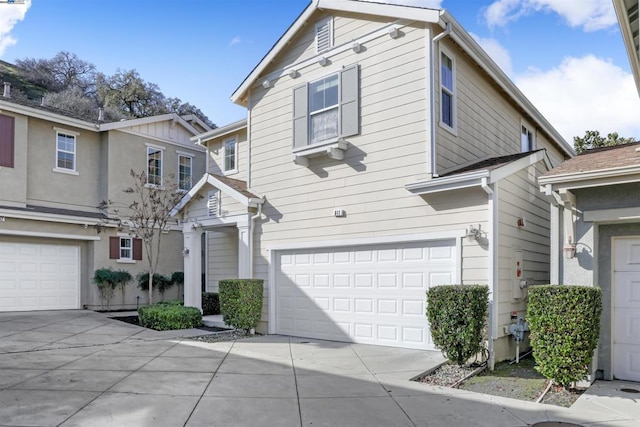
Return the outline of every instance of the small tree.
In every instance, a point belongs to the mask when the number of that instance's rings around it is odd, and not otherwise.
[[[615,132],[608,134],[606,138],[600,135],[599,131],[586,131],[584,137],[574,137],[574,146],[576,153],[580,154],[590,149],[612,146],[635,142],[634,138],[627,138],[621,137]]]
[[[149,303],[153,305],[153,280],[159,264],[161,243],[164,232],[169,231],[170,210],[183,198],[183,193],[178,191],[178,185],[171,175],[165,176],[162,185],[153,185],[148,183],[146,171],[137,173],[132,169],[130,173],[134,184],[122,191],[132,197],[128,203],[108,201],[104,201],[98,206],[108,217],[98,225],[98,232],[110,225],[115,225],[119,227],[128,227],[131,233],[142,240],[146,255],[150,276],[148,283]]]

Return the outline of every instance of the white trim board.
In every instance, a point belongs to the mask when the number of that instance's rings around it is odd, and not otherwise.
[[[58,233],[38,232],[34,232],[19,230],[6,230],[0,229],[0,235],[22,236],[29,237],[36,237],[53,238],[71,240],[95,241],[99,241],[102,239],[97,236],[87,236],[77,235]]]

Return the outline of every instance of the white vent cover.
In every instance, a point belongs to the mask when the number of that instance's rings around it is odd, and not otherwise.
[[[219,190],[215,190],[208,193],[207,205],[208,215],[210,217],[218,217],[220,210],[219,194],[220,194]]]
[[[331,17],[323,20],[316,24],[315,28],[316,44],[316,52],[319,53],[323,52],[333,47],[332,21]]]

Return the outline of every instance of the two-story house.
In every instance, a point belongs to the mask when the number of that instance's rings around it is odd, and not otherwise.
[[[103,213],[97,209],[100,203],[107,200],[126,205],[129,196],[122,191],[134,184],[129,171],[145,172],[150,185],[161,185],[169,179],[179,179],[179,185],[186,193],[192,186],[194,176],[197,180],[204,172],[205,154],[203,149],[192,144],[188,138],[211,129],[194,115],[181,117],[171,114],[107,123],[96,120],[72,117],[59,111],[11,98],[7,84],[0,99],[0,311],[13,311],[90,308],[99,309],[102,305],[97,287],[91,280],[96,269],[110,267],[116,270],[124,269],[134,275],[148,269],[142,243],[131,230],[108,226],[99,234],[96,225],[103,223]],[[183,269],[181,232],[177,225],[165,236],[161,253],[161,273],[168,274]],[[147,302],[147,296],[130,283],[124,304],[119,296],[112,301],[111,308],[131,308]]]
[[[488,345],[493,361],[513,357],[516,347],[507,327],[524,314],[528,285],[549,281],[549,205],[537,191],[537,177],[573,154],[572,149],[463,28],[445,10],[345,0],[313,0],[234,92],[232,101],[247,108],[247,119],[197,136],[192,140],[207,147],[207,172],[175,210],[184,223],[185,248],[186,304],[199,306],[200,296],[196,278],[204,271],[209,290],[216,291],[218,279],[225,277],[257,277],[265,280],[265,300],[261,332],[433,350],[425,313],[425,292],[431,285],[488,283],[491,291]],[[199,263],[201,234],[206,233],[207,263]]]

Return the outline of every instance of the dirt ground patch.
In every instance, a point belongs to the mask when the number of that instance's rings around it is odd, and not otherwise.
[[[455,387],[464,390],[534,402],[544,393],[548,385],[548,381],[534,369],[535,361],[531,355],[520,360],[518,364],[506,362],[497,363],[494,372],[487,369],[465,380]],[[465,368],[459,369],[454,365],[442,365],[444,366],[419,380],[434,385],[452,386],[465,376],[471,373],[473,369]],[[583,390],[566,390],[561,387],[551,386],[540,403],[570,407],[581,394]]]

